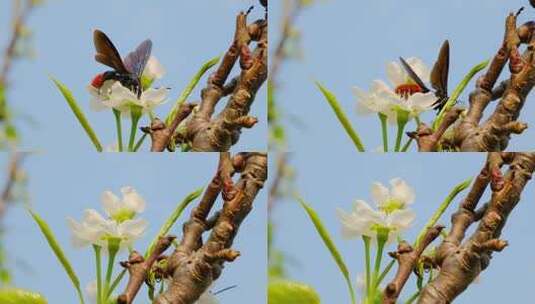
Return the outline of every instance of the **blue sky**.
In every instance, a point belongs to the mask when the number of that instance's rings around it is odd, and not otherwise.
[[[374,79],[386,79],[386,64],[402,56],[407,57],[416,56],[421,58],[431,67],[443,41],[449,38],[451,47],[450,93],[471,67],[495,54],[502,42],[505,18],[509,12],[518,10],[522,6],[527,6],[518,23],[523,23],[533,16],[533,9],[526,0],[468,0],[438,1],[414,0],[408,1],[384,0],[346,1],[319,1],[301,13],[296,25],[301,34],[303,59],[288,63],[282,68],[279,78],[278,102],[286,113],[286,121],[294,127],[289,129],[291,151],[320,149],[335,150],[354,149],[351,142],[341,128],[332,111],[314,85],[314,81],[318,80],[335,93],[354,126],[361,136],[368,150],[373,150],[381,145],[379,121],[376,116],[357,116],[355,110],[356,102],[351,90],[353,85],[367,90]],[[534,148],[535,129],[532,125],[535,110],[533,93],[527,101],[520,118],[531,126],[522,136],[513,136],[508,149],[512,151],[530,150]],[[278,41],[282,1],[273,1],[270,6],[271,30],[270,41]],[[472,82],[460,99],[467,103],[468,93],[474,86]],[[425,121],[430,121],[434,114],[427,113],[421,118]],[[390,130],[392,147],[394,130]],[[413,130],[414,126],[410,125],[407,130]]]
[[[141,215],[151,223],[145,235],[134,248],[144,250],[175,206],[189,193],[208,184],[217,165],[218,153],[189,154],[178,157],[171,155],[161,155],[155,157],[147,153],[139,155],[101,155],[85,153],[81,162],[79,155],[68,153],[52,153],[29,156],[23,166],[29,176],[29,192],[34,209],[48,222],[75,268],[83,286],[95,278],[92,249],[76,249],[71,246],[66,217],[81,218],[84,209],[93,208],[102,211],[100,200],[102,191],[109,190],[118,193],[123,185],[132,185],[147,202],[146,211]],[[14,271],[15,285],[42,292],[50,303],[73,303],[77,301],[70,282],[33,221],[21,206],[10,208],[3,227],[9,262]],[[222,276],[214,285],[215,290],[234,285],[239,286],[218,296],[222,303],[253,303],[265,297],[266,272],[264,265],[266,260],[266,191],[262,191],[258,196],[253,210],[243,223],[233,248],[243,253],[235,262],[227,264]],[[186,211],[171,232],[177,236],[181,236],[181,225],[189,214],[193,203]],[[1,155],[1,170],[5,172],[6,155]],[[121,260],[127,258],[123,253]]]
[[[372,204],[370,192],[371,183],[378,181],[386,185],[392,177],[402,177],[415,189],[416,199],[411,208],[418,214],[415,223],[405,236],[412,241],[427,220],[455,185],[468,178],[477,175],[485,160],[485,154],[465,153],[460,157],[456,154],[411,154],[407,155],[355,154],[349,149],[341,149],[335,156],[324,151],[311,151],[306,154],[293,152],[291,159],[296,171],[296,187],[300,194],[318,213],[348,265],[353,283],[359,273],[364,273],[364,254],[362,240],[343,240],[340,233],[341,227],[335,213],[337,207],[349,210],[356,199],[363,199]],[[532,298],[531,291],[532,278],[535,274],[532,249],[532,220],[535,209],[531,199],[534,195],[534,183],[530,182],[523,193],[520,203],[512,213],[501,237],[510,243],[503,252],[495,254],[488,269],[481,275],[479,283],[473,285],[454,302],[460,304],[522,302]],[[290,272],[291,278],[310,284],[319,292],[323,303],[350,303],[350,299],[342,276],[302,208],[293,200],[288,199],[280,202],[272,216],[276,227],[275,246],[285,252],[291,259]],[[456,209],[463,196],[459,195],[439,222],[448,226],[451,213]],[[409,281],[404,299],[415,290],[415,282]],[[489,198],[489,193],[485,193],[482,202]],[[395,247],[391,246],[387,250],[392,251]]]
[[[56,77],[71,89],[104,145],[115,143],[115,128],[113,114],[106,112],[92,112],[89,107],[89,95],[85,89],[94,76],[107,68],[94,61],[93,30],[99,28],[109,35],[122,54],[126,54],[148,37],[154,42],[153,53],[167,69],[167,74],[158,85],[171,87],[170,101],[155,111],[162,116],[169,111],[173,102],[204,62],[226,51],[234,34],[234,21],[237,13],[257,2],[252,0],[235,0],[169,1],[162,0],[154,1],[128,0],[110,1],[103,0],[89,1],[61,1],[51,0],[44,6],[35,11],[29,20],[29,26],[33,30],[36,59],[15,64],[11,80],[13,84],[8,96],[19,116],[24,147],[52,150],[87,151],[94,148],[77,122],[63,98],[48,78],[49,75]],[[259,122],[253,129],[244,131],[239,143],[233,147],[233,151],[252,150],[265,150],[267,129],[265,94],[265,85],[257,96],[250,113],[259,118]],[[7,25],[8,4],[3,3],[0,10],[1,26]],[[199,101],[200,89],[207,83],[204,77],[188,101]],[[251,21],[263,16],[263,9],[258,4],[251,16]],[[1,34],[0,47],[5,45],[7,38]],[[131,126],[125,121],[122,128],[128,131]]]

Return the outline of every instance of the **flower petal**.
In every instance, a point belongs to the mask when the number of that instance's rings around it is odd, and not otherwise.
[[[407,63],[410,65],[413,70],[419,77],[423,82],[428,83],[430,79],[430,72],[428,68],[424,62],[419,58],[415,57],[411,57],[407,59]]]
[[[434,104],[437,100],[436,96],[432,93],[428,93],[416,93],[410,96],[406,102],[407,104],[411,109],[410,111],[414,114],[412,115],[417,115],[421,113],[432,109]]]
[[[147,63],[143,72],[143,76],[148,78],[152,80],[155,79],[159,79],[163,77],[166,72],[164,67],[161,64],[158,59],[154,56],[150,56],[150,57]]]
[[[378,206],[390,199],[390,192],[388,188],[383,185],[383,184],[378,182],[374,182],[372,185],[371,190],[372,198],[375,204]]]
[[[406,74],[400,64],[394,61],[393,61],[387,64],[387,77],[391,84],[395,87],[399,86],[400,85],[405,84],[406,80]]]
[[[411,204],[413,203],[415,199],[415,195],[414,191],[403,179],[399,178],[395,178],[390,180],[390,183],[392,187],[392,198],[403,203],[405,205]]]
[[[121,207],[121,203],[119,199],[115,194],[110,191],[106,191],[102,193],[101,200],[103,208],[108,216],[113,216]]]
[[[122,187],[120,191],[122,192],[123,198],[124,207],[125,207],[137,213],[140,213],[144,211],[145,207],[145,202],[143,198],[139,195],[135,189],[129,186],[124,186],[126,187]]]
[[[400,210],[397,210],[393,212],[389,215],[387,219],[389,226],[395,228],[400,232],[401,232],[407,229],[411,226],[414,221],[416,217],[416,215],[412,210],[408,209],[404,209]]]
[[[120,236],[126,239],[132,240],[136,240],[140,238],[146,230],[148,226],[148,222],[143,219],[134,219],[130,220],[126,220],[118,225],[118,232]]]

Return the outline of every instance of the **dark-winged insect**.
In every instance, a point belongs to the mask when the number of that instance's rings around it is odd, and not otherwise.
[[[441,48],[437,60],[434,65],[431,73],[430,80],[432,86],[435,91],[434,93],[438,100],[433,104],[435,110],[440,111],[448,100],[449,98],[448,92],[449,62],[450,52],[449,41],[446,39]],[[401,56],[400,58],[402,65],[413,81],[419,86],[422,93],[427,93],[431,91],[423,82],[419,76],[414,71],[408,63]]]
[[[95,60],[114,69],[111,71],[107,71],[96,76],[92,82],[92,86],[98,89],[102,88],[105,82],[109,80],[119,81],[123,86],[129,89],[140,97],[142,92],[141,76],[151,54],[152,46],[152,42],[148,39],[144,41],[132,52],[127,55],[123,61],[117,49],[105,33],[99,30],[94,30],[94,43],[96,50]]]

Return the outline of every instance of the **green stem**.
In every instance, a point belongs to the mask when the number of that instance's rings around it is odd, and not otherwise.
[[[93,246],[95,253],[96,266],[97,286],[97,304],[101,304],[102,302],[102,284],[101,263],[101,247],[97,245],[93,245]]]
[[[111,278],[113,273],[113,267],[115,262],[115,258],[119,248],[118,245],[113,244],[115,245],[110,244],[109,246],[108,244],[108,263],[107,267],[105,283],[104,290],[104,295],[107,295],[103,298],[105,303],[108,298],[108,296],[110,289]],[[111,240],[110,243],[112,242]]]
[[[131,125],[131,129],[129,142],[128,149],[129,152],[133,152],[134,150],[135,136],[136,136],[137,128],[138,123],[141,117],[141,112],[140,110],[132,109],[131,112],[131,121],[132,119]]]
[[[403,109],[396,109],[397,131],[396,143],[395,148],[395,152],[399,152],[400,150],[402,137],[403,137],[405,127],[407,124],[409,120],[409,112]]]
[[[472,181],[472,178],[469,178],[464,181],[458,184],[453,188],[445,199],[431,217],[419,233],[415,242],[414,247],[416,248],[421,240],[422,240],[427,231],[427,229],[434,226],[445,212],[446,210],[457,195],[464,190],[469,187]]]
[[[379,278],[379,274],[381,266],[383,251],[384,251],[384,247],[388,238],[388,230],[384,231],[377,232],[377,249],[376,253],[374,269],[373,278],[373,284],[371,289],[372,291],[372,299],[375,299],[376,292],[378,287],[380,283]]]
[[[411,145],[413,141],[413,138],[409,138],[409,139],[404,145],[401,149],[401,152],[406,152]]]
[[[119,152],[123,152],[122,132],[121,116],[121,112],[115,109],[113,109],[113,111],[115,118],[117,134],[117,138],[118,148]]]
[[[379,283],[382,282],[385,277],[390,271],[394,265],[396,260],[394,259],[392,259],[379,276],[378,281]]]
[[[370,296],[371,289],[370,291],[371,281],[370,259],[371,261],[370,254],[370,237],[366,236],[363,236],[363,238],[365,249],[365,257],[366,277],[366,288],[367,300],[371,295]]]
[[[415,301],[416,301],[419,296],[420,292],[421,291],[417,291],[404,303],[407,304],[411,304]]]
[[[126,273],[126,269],[123,269],[119,275],[115,278],[110,287],[108,291],[107,292],[106,297],[110,297],[112,293],[118,285]]]
[[[405,123],[398,123],[397,135],[396,140],[395,148],[395,152],[399,152],[400,150],[401,145],[401,141],[403,137],[404,131],[406,125],[406,121]]]
[[[145,139],[147,135],[147,133],[144,133],[136,143],[134,147],[134,152],[137,152],[143,143],[143,142]]]
[[[384,152],[388,152],[388,134],[387,117],[386,115],[382,113],[378,113],[379,118],[381,122],[382,133],[383,145],[383,150]]]

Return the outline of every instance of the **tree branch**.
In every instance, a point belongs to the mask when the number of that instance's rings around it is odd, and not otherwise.
[[[436,151],[441,146],[446,146],[456,151],[470,152],[468,151],[497,152],[505,150],[509,143],[512,134],[520,134],[528,127],[525,123],[518,121],[519,116],[528,95],[535,84],[535,22],[531,21],[517,27],[517,18],[522,9],[515,14],[510,12],[505,22],[505,35],[501,46],[493,58],[487,71],[476,83],[476,89],[470,94],[468,112],[455,124],[450,124],[453,132],[452,138],[444,138],[443,134],[437,134],[430,132],[428,128],[419,128],[415,135],[420,151]],[[499,100],[488,119],[481,122],[485,110],[493,100]],[[509,79],[495,85],[506,65],[508,61],[510,74]],[[520,45],[527,45],[526,49],[522,56],[519,49]],[[458,111],[454,109],[449,111]]]
[[[429,228],[419,244],[414,248],[405,241],[399,243],[397,251],[389,254],[397,260],[399,265],[398,270],[393,280],[385,287],[382,304],[395,304],[400,293],[412,272],[416,267],[421,256],[426,248],[437,238],[444,227],[442,226],[435,226]]]
[[[209,78],[206,86],[201,92],[201,100],[197,109],[185,118],[185,129],[180,136],[174,137],[182,143],[186,143],[190,146],[192,151],[204,151],[208,152],[221,151],[228,151],[230,147],[238,142],[242,128],[251,128],[257,123],[258,119],[248,115],[257,93],[267,78],[267,38],[268,24],[266,19],[260,19],[251,24],[247,24],[248,12],[241,12],[237,15],[235,35],[230,47],[224,55],[219,66]],[[158,119],[149,130],[154,129],[151,135],[153,142],[152,146],[155,150],[162,149],[162,139],[169,139],[168,133],[175,135],[167,129]],[[215,109],[219,101],[228,94],[228,102],[218,115],[214,116]],[[239,61],[240,75],[227,81],[233,68]],[[254,51],[249,50],[252,42],[257,42]],[[165,134],[154,137],[156,131]]]
[[[117,300],[122,304],[132,303],[141,285],[147,278],[150,271],[157,273],[159,277],[168,281],[167,288],[164,292],[157,296],[153,303],[158,304],[170,303],[183,304],[193,304],[221,274],[225,262],[230,262],[236,259],[241,253],[231,248],[242,222],[252,209],[254,200],[267,178],[267,155],[263,153],[239,153],[232,158],[228,152],[222,152],[216,174],[206,189],[199,203],[191,212],[189,219],[183,226],[183,234],[178,246],[169,257],[163,257],[163,253],[169,246],[174,237],[170,236],[160,239],[155,249],[146,261],[137,251],[131,254],[128,262],[121,263],[129,270],[130,277],[125,291]],[[223,200],[223,205],[221,209],[209,216],[220,193]],[[240,172],[240,178],[234,183],[231,176]],[[154,262],[160,259],[165,259],[167,263],[159,263],[157,270]],[[209,238],[204,243],[203,236],[204,232],[209,232]]]
[[[452,217],[452,228],[437,250],[436,262],[440,270],[437,277],[422,289],[418,304],[443,304],[450,303],[469,286],[478,275],[488,267],[493,252],[502,250],[507,246],[507,242],[500,239],[501,233],[507,221],[508,216],[518,203],[523,190],[535,170],[535,153],[489,153],[486,164],[472,186],[471,190]],[[490,183],[492,195],[489,203],[476,210],[477,206],[482,195]],[[466,232],[471,225],[478,220],[479,224],[475,231],[466,240]],[[504,175],[500,169],[505,166],[509,167]]]

